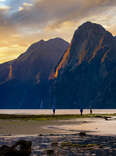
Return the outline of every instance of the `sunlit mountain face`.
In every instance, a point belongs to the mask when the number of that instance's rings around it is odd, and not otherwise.
[[[0,0],[0,57],[0,63],[15,59],[29,47],[33,43],[38,41],[42,39],[47,40],[51,38],[61,37],[70,43],[72,37],[73,31],[80,25],[86,21],[91,21],[102,25],[109,31],[114,35],[116,35],[116,19],[115,15],[116,9],[116,0],[93,0],[95,1],[89,0],[71,0],[73,1],[67,0],[58,1],[50,0]]]
[[[41,40],[33,44],[27,49],[25,53],[21,54],[18,58],[8,62],[0,64],[0,95],[1,103],[0,108],[52,108],[53,104],[57,108],[81,108],[79,107],[88,108],[116,108],[116,93],[116,73],[116,38],[101,25],[94,23],[90,22],[86,22],[77,28],[70,43],[70,44],[64,40],[60,38],[56,38],[48,40],[49,41]]]
[[[33,44],[28,48],[26,52],[21,55],[16,59],[8,62],[6,63],[0,64],[0,95],[1,103],[0,108],[40,108],[42,102],[44,108],[48,108],[51,106],[50,81],[54,78],[54,74],[55,68],[58,63],[60,59],[64,54],[69,45],[68,42],[67,42],[60,38],[55,38],[47,41],[42,40]]]
[[[54,74],[54,78],[57,78],[60,70],[62,69],[60,68],[63,68],[67,61],[71,48],[71,43],[68,48],[62,58],[56,69]]]
[[[71,42],[71,46],[69,46],[68,53],[66,52],[61,60],[57,66],[55,74],[55,78],[53,86],[54,90],[54,96],[56,96],[56,103],[57,107],[62,108],[81,108],[79,107],[88,108],[92,107],[95,108],[116,108],[116,79],[115,81],[116,75],[116,42],[115,37],[113,37],[111,33],[105,30],[101,25],[89,22],[86,22],[77,29],[74,34],[73,38]],[[66,58],[65,60],[64,62],[64,58]]]

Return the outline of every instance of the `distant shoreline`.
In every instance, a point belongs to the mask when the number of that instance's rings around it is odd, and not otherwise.
[[[54,115],[50,114],[52,115],[47,114],[45,115],[46,114],[40,115],[28,115],[24,114],[26,115],[14,114],[0,114],[0,119],[15,120],[36,120],[40,121],[55,120],[66,120],[80,118],[104,118],[104,119],[108,117],[110,118],[111,117],[115,117],[116,115],[116,113],[112,113],[114,114],[83,114],[82,116],[79,114],[66,114],[62,115],[64,114],[60,115],[58,114]]]
[[[53,114],[53,110],[51,109],[0,109],[0,114],[6,114],[11,115],[9,114],[13,115],[15,114],[18,115],[51,115]],[[56,109],[56,114],[59,115],[79,115],[80,113],[80,109]],[[91,109],[93,110],[93,114],[114,114],[116,113],[116,109]],[[88,114],[90,113],[90,109],[83,109],[83,114]]]

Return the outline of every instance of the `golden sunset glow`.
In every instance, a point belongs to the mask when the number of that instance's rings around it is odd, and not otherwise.
[[[97,52],[99,51],[102,46],[102,44],[104,40],[104,36],[103,36],[100,41],[98,45],[93,52],[93,54],[91,58],[90,57],[89,62],[95,57]]]
[[[12,64],[10,64],[9,69],[9,73],[8,78],[9,80],[12,79],[13,75],[13,69]]]
[[[114,35],[116,35],[116,18],[115,14],[116,10],[116,0],[94,0],[96,1],[90,0],[61,0],[63,1],[46,0],[0,0],[0,63],[1,63],[17,58],[21,53],[25,52],[28,47],[33,43],[38,41],[42,39],[47,40],[51,38],[60,37],[70,42],[74,32],[78,27],[78,26],[87,21],[95,22],[101,24],[109,31]]]
[[[66,52],[65,53],[65,54],[62,59],[55,72],[54,77],[55,78],[59,77],[58,76],[58,73],[60,69],[64,67],[65,63],[66,63],[70,52],[71,46],[73,44],[70,44]]]

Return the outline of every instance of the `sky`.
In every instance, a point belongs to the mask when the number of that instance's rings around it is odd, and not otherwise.
[[[33,43],[38,41],[42,39],[47,40],[51,38],[60,37],[70,42],[72,38],[74,31],[83,23],[87,21],[98,23],[102,25],[109,31],[114,35],[116,35],[116,0],[0,0],[0,63],[1,63],[17,58],[21,53],[25,52],[28,47]]]

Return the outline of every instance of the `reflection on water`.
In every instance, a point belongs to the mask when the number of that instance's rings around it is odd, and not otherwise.
[[[52,109],[1,109],[0,112],[0,114],[25,114],[29,115],[34,114],[32,115],[47,114],[52,114]],[[80,114],[80,110],[78,109],[57,109],[56,112],[56,114]],[[98,114],[112,114],[116,113],[116,109],[93,109],[93,113]],[[84,109],[84,112],[82,113],[86,114],[90,113],[90,110],[88,109]]]

